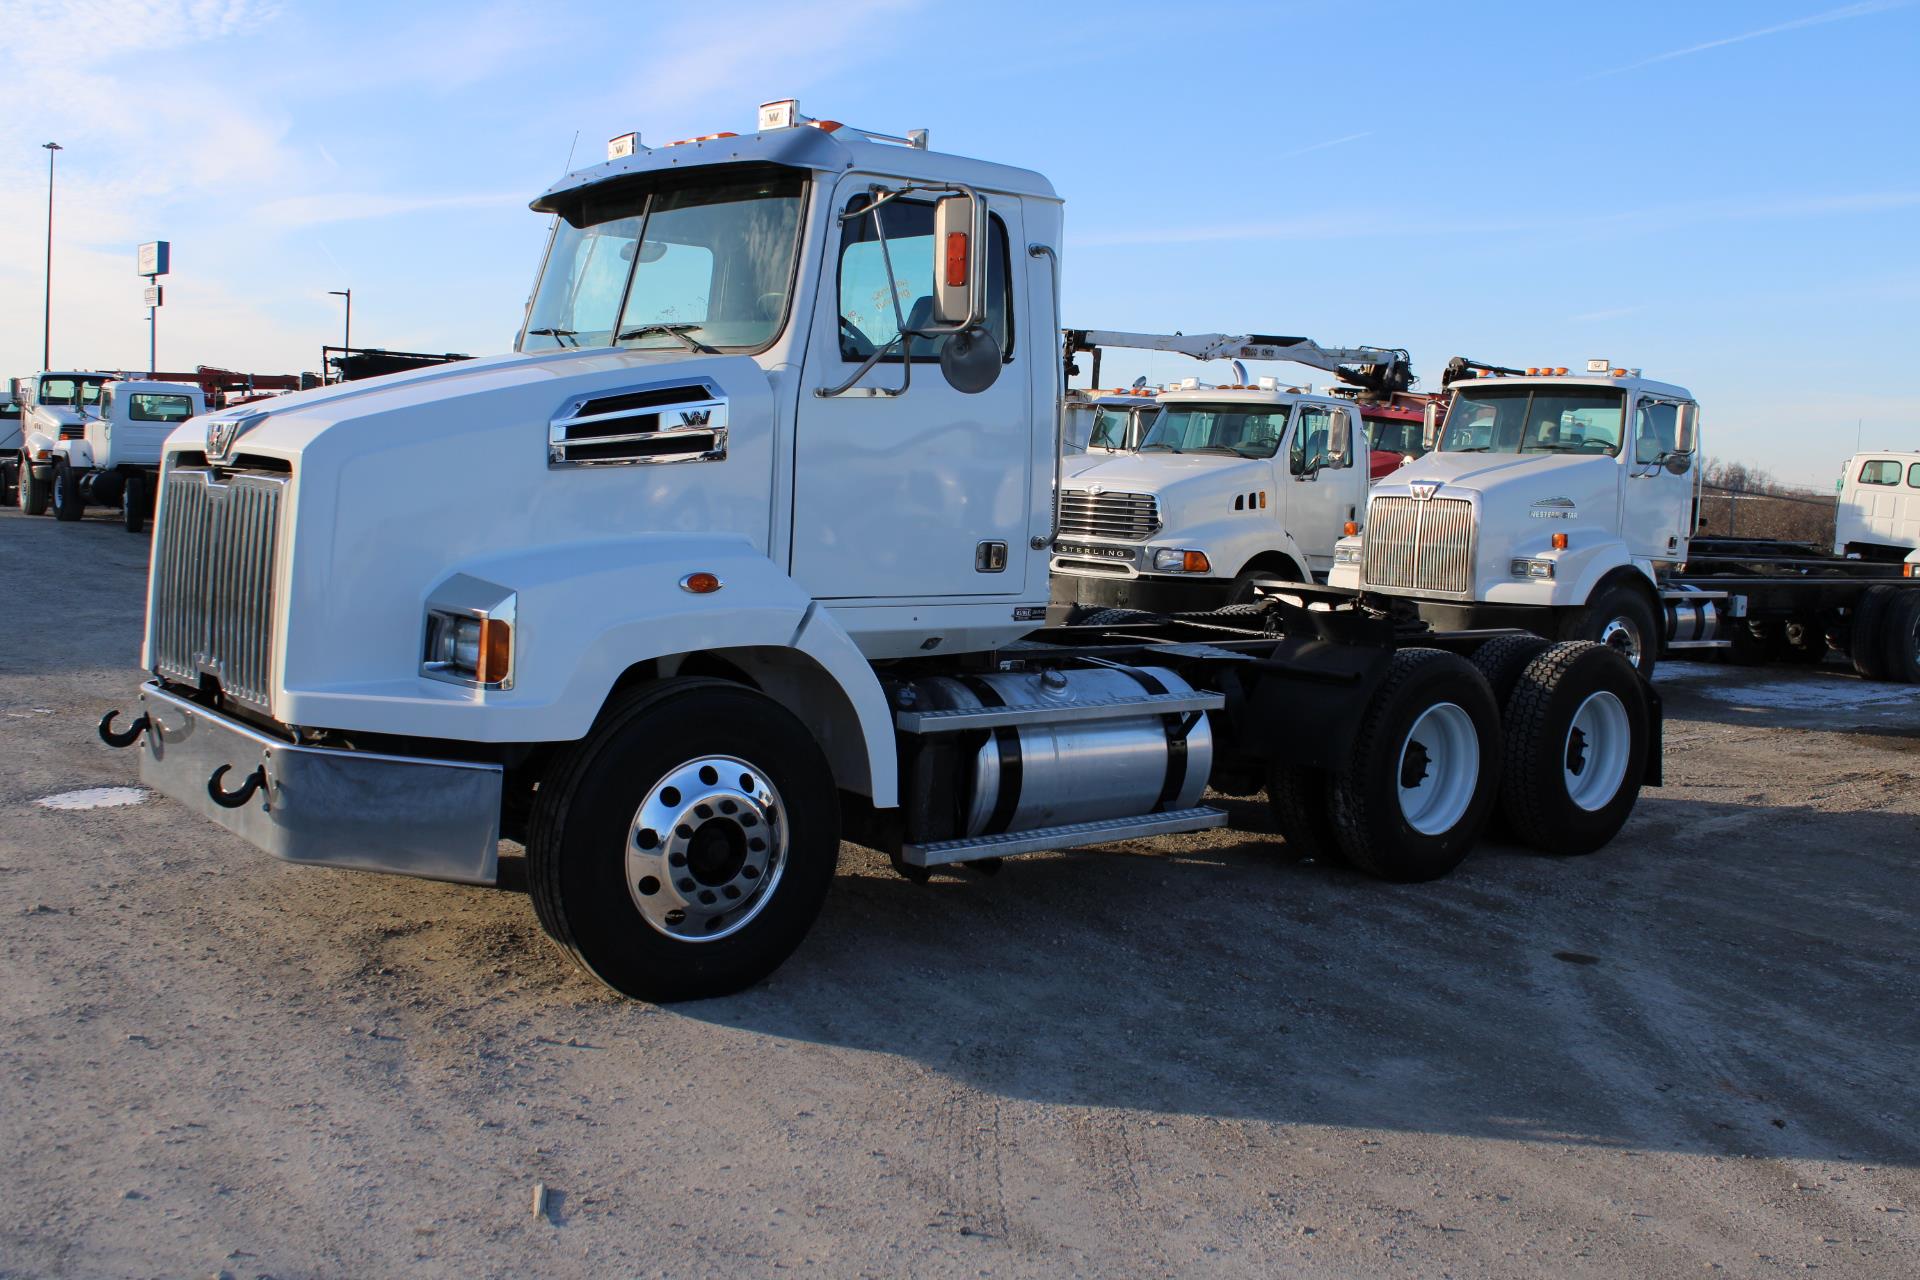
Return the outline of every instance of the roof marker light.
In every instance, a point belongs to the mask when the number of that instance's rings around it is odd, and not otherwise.
[[[807,119],[799,113],[797,99],[786,99],[761,104],[758,111],[758,129],[764,131],[794,127]]]
[[[1604,358],[1587,360],[1587,372],[1591,374],[1606,374],[1611,367],[1610,361]]]
[[[608,161],[633,156],[640,148],[640,135],[636,132],[630,132],[610,139],[607,144],[607,157]]]

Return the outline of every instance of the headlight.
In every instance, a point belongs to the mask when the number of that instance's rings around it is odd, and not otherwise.
[[[1522,579],[1552,579],[1554,575],[1554,561],[1547,559],[1528,558],[1512,560],[1510,569],[1512,577]]]
[[[1336,564],[1359,564],[1362,560],[1362,544],[1357,543],[1349,544],[1337,544],[1334,553],[1334,560]]]
[[[1195,573],[1202,574],[1211,572],[1210,561],[1203,551],[1193,549],[1159,548],[1153,552],[1152,564],[1155,571],[1181,573]]]
[[[427,603],[421,674],[438,680],[497,689],[511,689],[517,598],[514,592],[463,574],[452,577],[433,592]]]

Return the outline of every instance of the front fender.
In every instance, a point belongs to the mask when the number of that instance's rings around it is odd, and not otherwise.
[[[26,432],[24,443],[24,449],[32,460],[50,459],[56,457],[65,458],[68,453],[68,446],[73,442],[60,439],[37,430]]]
[[[280,714],[290,723],[486,743],[575,741],[586,735],[618,679],[636,664],[683,654],[708,652],[799,653],[837,689],[857,727],[859,744],[839,743],[840,754],[858,756],[867,776],[847,779],[869,785],[876,806],[896,803],[893,731],[887,701],[870,667],[846,633],[804,590],[741,536],[649,534],[643,537],[556,545],[478,557],[450,566],[444,578],[461,573],[517,593],[512,688],[482,691],[421,676],[374,685],[301,688],[289,680]],[[712,573],[724,584],[711,594],[695,595],[678,584],[694,572]],[[430,591],[420,599],[422,644]],[[796,707],[806,719],[813,704]]]
[[[1584,538],[1564,551],[1554,551],[1548,546],[1515,549],[1513,556],[1533,556],[1554,562],[1554,577],[1550,580],[1500,580],[1489,586],[1484,598],[1490,603],[1566,607],[1584,606],[1601,580],[1618,569],[1635,565],[1625,541],[1611,537],[1596,541]],[[1491,575],[1496,567],[1488,565],[1487,572]]]
[[[1257,557],[1274,553],[1287,555],[1304,574],[1310,574],[1310,563],[1294,538],[1272,518],[1263,514],[1242,514],[1236,519],[1231,517],[1193,526],[1181,526],[1174,538],[1163,534],[1155,537],[1151,545],[1201,549],[1207,553],[1215,576],[1228,580],[1235,578]]]

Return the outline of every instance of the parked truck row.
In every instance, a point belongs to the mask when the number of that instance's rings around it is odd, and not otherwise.
[[[631,134],[532,202],[553,226],[515,351],[192,417],[163,446],[138,713],[102,719],[103,739],[138,751],[146,783],[279,858],[482,883],[496,879],[501,836],[525,842],[533,907],[549,935],[616,990],[657,1000],[717,995],[762,978],[799,943],[822,905],[842,836],[883,851],[908,878],[1020,854],[1226,825],[1205,793],[1264,794],[1288,841],[1389,880],[1428,880],[1458,865],[1497,812],[1518,841],[1564,856],[1604,847],[1660,772],[1660,703],[1626,658],[1609,645],[1431,626],[1407,600],[1316,584],[1334,551],[1295,537],[1287,567],[1234,564],[1188,537],[1131,553],[1131,576],[1237,577],[1249,567],[1287,586],[1221,609],[1048,625],[1050,565],[1111,542],[1106,487],[1065,479],[1068,348],[1060,318],[1061,200],[1039,173],[930,150],[923,130],[896,137],[805,116],[788,100],[762,105],[757,129],[647,147]],[[1255,520],[1340,529],[1366,512],[1367,438],[1352,399],[1257,383],[1163,393],[1135,452],[1099,466],[1153,465],[1133,488],[1194,530]]]

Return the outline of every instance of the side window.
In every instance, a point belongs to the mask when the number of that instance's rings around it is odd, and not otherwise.
[[[843,360],[858,363],[899,335],[895,301],[910,328],[928,322],[932,303],[931,292],[934,276],[934,206],[931,202],[900,199],[890,201],[878,211],[887,238],[884,255],[868,206],[870,197],[862,192],[849,200],[845,211],[856,216],[847,219],[839,265],[840,349]],[[1008,241],[1005,225],[997,214],[989,214],[987,300],[987,327],[1001,347],[1003,359],[1011,361],[1013,336]],[[914,339],[911,354],[915,361],[938,359],[938,340]],[[884,358],[897,361],[897,353]]]
[[[1864,484],[1890,486],[1900,484],[1902,467],[1896,460],[1869,460],[1862,465],[1859,480]]]
[[[1657,464],[1675,448],[1678,404],[1653,401],[1641,401],[1636,412],[1635,447],[1634,462],[1641,464]]]
[[[1913,488],[1920,489],[1920,463],[1909,464],[1907,471],[1907,486]]]
[[[105,419],[111,419],[113,410],[113,394],[109,389],[101,394],[100,403],[101,417]]]
[[[1291,474],[1300,475],[1331,466],[1351,466],[1353,451],[1350,444],[1347,454],[1336,462],[1330,456],[1332,433],[1336,415],[1346,411],[1325,406],[1303,405],[1297,414],[1289,452],[1289,469]],[[1349,441],[1351,441],[1351,425],[1349,421]]]

